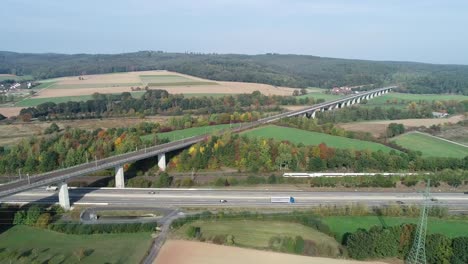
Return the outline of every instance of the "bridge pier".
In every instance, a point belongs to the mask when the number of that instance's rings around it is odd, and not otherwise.
[[[125,181],[124,174],[123,165],[118,165],[120,166],[115,167],[115,187],[118,188],[125,188]]]
[[[166,162],[165,153],[161,153],[163,154],[158,154],[158,166],[161,171],[165,171],[166,169]]]
[[[62,182],[59,186],[59,205],[65,210],[69,210],[70,208],[70,201],[69,197],[68,186],[66,182]]]

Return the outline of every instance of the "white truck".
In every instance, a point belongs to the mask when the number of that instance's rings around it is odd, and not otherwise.
[[[287,197],[271,197],[271,203],[295,203],[295,201],[294,197],[289,196]]]

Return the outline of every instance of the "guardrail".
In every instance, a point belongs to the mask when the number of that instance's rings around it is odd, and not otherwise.
[[[205,135],[195,136],[167,143],[116,155],[99,160],[90,161],[86,163],[80,164],[65,168],[61,168],[53,171],[31,176],[26,179],[21,179],[0,185],[0,197],[9,195],[30,189],[66,180],[75,177],[114,167],[124,164],[151,157],[159,154],[168,152],[188,146],[202,141],[211,134],[203,134]],[[238,127],[229,129],[231,132],[238,133],[250,129],[254,127],[274,121],[285,117],[289,117],[297,115],[350,100],[378,92],[387,90],[397,87],[395,86],[386,87],[351,95],[331,101],[318,104],[298,110],[279,114],[263,118],[256,121],[245,123],[241,123]],[[223,129],[221,132],[227,131],[228,129]]]

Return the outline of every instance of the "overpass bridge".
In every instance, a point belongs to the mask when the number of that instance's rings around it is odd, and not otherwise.
[[[116,188],[124,188],[124,176],[123,165],[152,157],[158,157],[158,165],[161,170],[166,170],[166,162],[165,153],[184,148],[205,140],[209,136],[206,134],[192,137],[146,148],[127,153],[114,156],[66,168],[40,174],[14,181],[0,186],[0,197],[7,196],[35,188],[52,184],[59,183],[59,203],[65,209],[69,209],[70,205],[68,191],[68,187],[66,183],[68,179],[115,167],[115,178]],[[368,100],[387,93],[397,86],[389,86],[346,96],[342,98],[331,101],[318,104],[298,110],[278,114],[245,124],[241,124],[238,128],[231,129],[232,132],[237,133],[246,130],[284,118],[296,116],[304,116],[308,118],[315,118],[317,112],[322,112],[345,107],[359,103],[363,100]]]

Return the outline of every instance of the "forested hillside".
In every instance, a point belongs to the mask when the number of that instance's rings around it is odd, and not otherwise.
[[[320,87],[327,88],[346,85],[350,86],[368,84],[380,85],[393,84],[399,85],[401,91],[416,93],[455,93],[468,95],[468,66],[458,65],[441,65],[406,62],[385,62],[358,60],[337,59],[302,55],[290,55],[268,54],[263,55],[201,54],[166,53],[162,52],[146,51],[131,53],[104,55],[76,54],[72,55],[58,54],[33,54],[6,52],[0,52],[0,74],[4,73],[20,75],[31,75],[38,79],[85,74],[90,74],[150,70],[168,70],[219,81],[237,81],[263,83],[280,86],[301,87]]]

